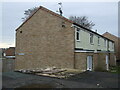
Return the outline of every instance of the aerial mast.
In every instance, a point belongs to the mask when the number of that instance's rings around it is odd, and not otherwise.
[[[61,16],[62,16],[63,13],[62,8],[62,3],[60,3],[62,2],[58,3],[59,7],[59,10],[58,10]]]

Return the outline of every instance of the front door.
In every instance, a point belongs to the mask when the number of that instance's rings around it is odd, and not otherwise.
[[[107,54],[106,57],[106,70],[109,70],[109,58]]]
[[[87,56],[87,70],[92,71],[92,56]]]

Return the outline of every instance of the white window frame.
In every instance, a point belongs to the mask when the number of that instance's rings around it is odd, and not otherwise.
[[[100,37],[98,35],[98,45],[100,45]]]
[[[104,46],[107,47],[107,41],[108,40],[104,39]]]
[[[94,43],[94,34],[90,33],[90,39],[89,40],[90,40],[90,44],[93,44]],[[92,39],[92,42],[91,42]],[[93,38],[91,39],[91,38]],[[92,36],[92,37],[91,36]]]
[[[114,49],[114,43],[112,41],[112,49]]]
[[[75,28],[75,37],[76,41],[80,41],[80,28]],[[79,38],[77,40],[77,34],[79,34]],[[79,30],[78,31],[78,29],[79,29]]]

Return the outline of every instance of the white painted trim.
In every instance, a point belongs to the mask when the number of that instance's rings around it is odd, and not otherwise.
[[[93,51],[85,51],[79,50],[75,50],[75,52],[95,52]]]
[[[109,57],[110,56],[106,55],[106,70],[109,70]]]
[[[15,58],[15,56],[4,56],[7,58]]]
[[[108,53],[107,51],[95,51],[97,50],[93,51],[88,51],[78,50],[73,51],[76,52],[86,52],[99,53]],[[110,53],[114,53],[115,52],[110,52]]]
[[[72,24],[71,27],[81,28],[79,26]]]

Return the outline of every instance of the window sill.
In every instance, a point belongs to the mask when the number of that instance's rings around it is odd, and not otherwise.
[[[75,40],[78,42],[80,42],[80,40]]]
[[[89,44],[93,45],[95,44],[91,43]]]

